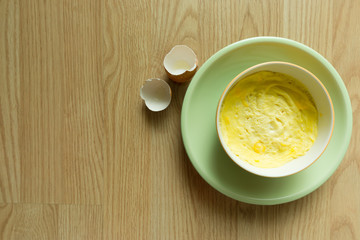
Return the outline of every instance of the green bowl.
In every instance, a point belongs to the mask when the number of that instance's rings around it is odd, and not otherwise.
[[[210,185],[222,193],[234,199],[247,203],[267,205],[280,204],[298,199],[312,192],[324,183],[334,172],[342,161],[350,142],[352,127],[352,112],[350,99],[343,81],[332,65],[321,55],[307,46],[292,40],[274,37],[257,37],[240,41],[223,48],[208,59],[195,75],[189,86],[182,106],[181,127],[184,145],[190,160],[197,171]],[[216,115],[217,105],[222,93],[231,80],[241,72],[254,65],[270,61],[281,61],[293,63],[303,67],[316,75],[325,86],[329,93],[333,102],[336,119],[332,138],[325,152],[315,163],[305,170],[291,176],[280,178],[268,178],[255,175],[244,170],[235,164],[227,155],[221,146],[216,130]]]

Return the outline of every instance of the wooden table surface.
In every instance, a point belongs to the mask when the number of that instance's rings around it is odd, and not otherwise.
[[[268,239],[360,239],[360,104],[360,26],[359,22],[360,0],[268,1],[205,1],[197,0],[175,1],[160,0],[52,1],[0,0],[0,239]],[[284,37],[298,41],[312,47],[330,61],[342,77],[350,95],[354,115],[353,134],[346,156],[333,176],[316,191],[297,201],[275,206],[259,206],[242,203],[224,196],[205,182],[191,165],[183,146],[180,129],[180,118],[182,103],[188,84],[170,83],[174,95],[169,109],[159,113],[149,113],[139,95],[139,90],[145,80],[152,77],[167,79],[162,64],[164,56],[176,44],[187,44],[197,53],[200,66],[214,53],[229,44],[246,38],[263,35]]]

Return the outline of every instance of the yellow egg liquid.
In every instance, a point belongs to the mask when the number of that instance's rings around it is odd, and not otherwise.
[[[272,168],[279,167],[300,156],[304,155],[312,146],[317,136],[318,113],[312,97],[304,85],[292,77],[284,74],[267,71],[262,71],[246,77],[238,82],[228,93],[224,99],[220,111],[220,128],[224,141],[231,151],[241,159],[244,160],[257,167],[266,168]]]

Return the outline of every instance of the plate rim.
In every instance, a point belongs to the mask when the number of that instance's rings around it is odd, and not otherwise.
[[[226,46],[215,53],[207,60],[204,63],[196,73],[189,85],[183,101],[181,113],[181,133],[184,146],[190,161],[196,170],[207,183],[221,193],[235,200],[251,204],[268,205],[280,204],[293,201],[303,197],[309,194],[317,189],[327,181],[334,173],[342,161],[348,149],[352,133],[352,127],[353,123],[351,103],[349,95],[345,85],[339,74],[327,59],[313,49],[297,41],[280,37],[263,36],[257,37],[249,38],[238,41]],[[209,66],[219,58],[238,48],[246,47],[246,45],[251,45],[258,43],[278,43],[288,45],[304,51],[322,63],[327,70],[333,75],[340,89],[344,96],[346,117],[346,122],[344,138],[345,140],[339,156],[341,156],[341,160],[329,171],[329,174],[324,177],[316,184],[306,187],[302,190],[293,194],[275,198],[258,198],[247,196],[239,196],[238,194],[229,190],[224,190],[224,187],[212,181],[206,172],[202,170],[198,163],[193,160],[194,156],[190,150],[185,132],[186,112],[189,105],[188,101],[191,97],[198,82],[198,80]]]

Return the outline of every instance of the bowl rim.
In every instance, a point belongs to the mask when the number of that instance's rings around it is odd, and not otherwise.
[[[224,90],[221,95],[219,99],[216,111],[216,115],[215,122],[217,134],[221,146],[230,159],[237,165],[248,172],[259,176],[273,178],[278,178],[290,176],[298,173],[303,171],[308,168],[316,162],[322,155],[325,151],[331,140],[333,134],[335,122],[335,113],[333,103],[331,97],[324,84],[311,72],[305,68],[296,64],[288,62],[282,61],[269,61],[254,65],[242,71],[229,82]],[[325,145],[321,151],[315,159],[311,163],[295,172],[288,174],[283,174],[275,176],[263,174],[256,172],[251,171],[245,167],[239,164],[239,162],[234,159],[229,153],[230,149],[228,149],[223,145],[225,144],[222,139],[221,135],[221,130],[219,130],[219,115],[221,106],[223,102],[224,98],[231,88],[240,80],[242,76],[251,71],[257,68],[267,65],[271,65],[272,64],[279,64],[286,65],[300,69],[310,75],[321,87],[325,93],[330,104],[331,120],[331,127],[329,136]],[[237,159],[240,161],[244,161],[239,158]]]

